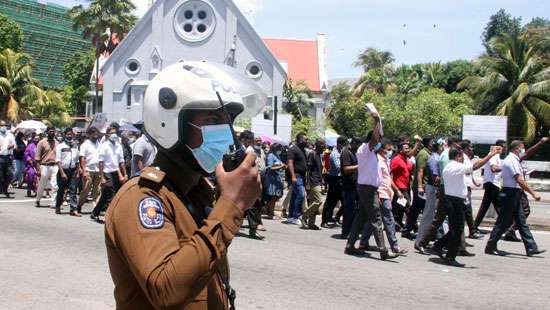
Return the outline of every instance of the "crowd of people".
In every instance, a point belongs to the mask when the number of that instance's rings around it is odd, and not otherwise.
[[[376,125],[365,139],[339,137],[334,147],[328,147],[322,138],[311,143],[305,133],[299,133],[290,147],[277,144],[270,145],[254,138],[252,132],[241,133],[245,145],[255,151],[262,164],[260,168],[265,192],[248,217],[251,238],[264,239],[256,232],[264,229],[261,222],[262,201],[266,218],[273,219],[275,202],[283,198],[282,223],[298,225],[303,229],[315,230],[341,228],[341,238],[347,240],[344,252],[350,255],[362,255],[366,251],[378,251],[382,260],[395,258],[408,252],[400,247],[397,233],[401,233],[401,237],[413,241],[415,250],[422,255],[436,254],[450,266],[465,266],[456,260],[456,256],[475,256],[466,248],[473,245],[466,242],[466,238],[479,239],[488,232],[478,229],[492,203],[498,216],[484,253],[498,255],[497,244],[502,237],[509,241],[523,241],[528,257],[545,251],[538,248],[526,222],[529,211],[528,193],[537,201],[541,197],[527,185],[521,162],[536,153],[549,139],[545,137],[527,151],[522,141],[517,140],[510,143],[509,152],[505,141],[499,139],[484,158],[474,157],[472,141],[452,136],[441,138],[415,136],[413,140],[403,136],[393,141],[384,137],[380,117],[377,113],[371,113]],[[472,188],[481,186],[473,176],[473,171],[483,168],[483,186],[486,191],[475,219],[472,208]],[[321,227],[316,225],[316,215],[321,215]],[[376,246],[369,246],[370,236],[374,236]],[[289,189],[284,197],[285,180]],[[469,227],[466,236],[464,226]],[[516,230],[520,233],[521,239],[517,237]]]
[[[298,133],[291,146],[263,141],[248,129],[239,134],[240,141],[247,153],[255,153],[264,191],[246,214],[250,238],[261,240],[265,238],[259,232],[267,230],[261,221],[285,218],[282,223],[299,226],[306,230],[341,229],[341,238],[347,240],[344,252],[350,255],[362,255],[366,251],[378,251],[382,260],[393,259],[406,253],[397,236],[414,241],[414,248],[419,254],[437,254],[449,265],[464,266],[455,260],[457,256],[474,256],[467,249],[466,237],[479,240],[486,232],[478,228],[492,203],[498,216],[485,250],[486,254],[499,254],[497,243],[502,236],[509,241],[523,241],[527,255],[541,254],[525,221],[530,212],[527,194],[540,201],[540,195],[533,191],[525,181],[521,161],[533,155],[549,138],[543,139],[527,151],[522,141],[511,141],[508,155],[506,141],[498,140],[486,157],[474,157],[472,142],[452,136],[441,138],[415,136],[412,141],[407,137],[391,140],[384,137],[379,114],[370,112],[376,126],[365,138],[340,136],[334,146],[328,146],[322,138],[311,143],[305,133]],[[133,132],[121,132],[119,125],[113,122],[103,135],[95,126],[76,133],[71,127],[61,131],[50,127],[43,133],[16,131],[12,134],[5,122],[0,121],[0,192],[10,198],[10,186],[26,189],[28,197],[36,197],[36,207],[42,207],[41,200],[45,197],[53,198],[49,206],[59,215],[64,205],[68,205],[70,216],[81,217],[83,204],[92,202],[91,220],[102,223],[101,216],[118,190],[129,178],[140,175],[140,171],[153,163],[157,150],[144,134]],[[485,191],[477,216],[472,213],[472,188],[481,186],[473,176],[473,170],[483,169],[483,187]],[[276,205],[282,205],[280,216],[275,213]],[[369,245],[370,236],[374,236],[375,246]],[[315,220],[321,215],[320,227]],[[465,223],[469,231],[465,235]],[[215,175],[211,179],[215,185]]]
[[[35,197],[35,207],[51,207],[59,215],[63,206],[68,204],[70,216],[81,217],[83,205],[88,202],[92,203],[93,210],[90,216],[95,222],[104,223],[100,216],[106,208],[120,186],[130,178],[139,175],[142,169],[152,164],[156,154],[156,147],[148,140],[147,136],[135,131],[121,131],[118,123],[112,123],[103,135],[96,127],[90,127],[85,131],[68,128],[62,131],[50,126],[42,133],[17,129],[12,133],[4,121],[0,121],[0,192],[9,198],[12,193],[11,188],[26,188],[27,197]],[[42,198],[53,198],[48,205],[42,205]]]

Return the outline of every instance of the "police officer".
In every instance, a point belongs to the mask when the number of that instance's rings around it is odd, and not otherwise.
[[[185,62],[169,66],[155,77],[146,90],[143,115],[146,134],[159,150],[152,167],[143,170],[140,176],[130,180],[119,190],[106,214],[106,241],[109,264],[115,287],[114,293],[118,309],[227,309],[234,295],[229,285],[226,258],[228,247],[241,225],[244,212],[251,207],[259,196],[261,188],[255,154],[250,152],[235,170],[227,173],[220,163],[223,155],[233,143],[233,134],[228,123],[244,110],[243,99],[230,85],[217,86],[223,66],[204,62]],[[204,176],[216,173],[219,197],[215,203],[213,188]],[[225,104],[225,108],[221,110],[216,90]]]

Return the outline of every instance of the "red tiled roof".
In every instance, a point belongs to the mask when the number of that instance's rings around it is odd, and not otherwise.
[[[313,91],[320,91],[319,63],[318,58],[318,50],[317,41],[313,40],[272,39],[263,39],[270,50],[280,62],[288,63],[287,64],[288,77],[294,81],[305,81],[309,88]]]

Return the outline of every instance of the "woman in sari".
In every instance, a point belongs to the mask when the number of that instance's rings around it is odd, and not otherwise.
[[[27,185],[27,197],[32,197],[33,193],[36,195],[36,193],[38,182],[38,177],[37,172],[35,168],[35,161],[36,147],[40,139],[40,135],[33,134],[30,142],[27,146],[25,150],[23,159],[25,165],[24,174],[25,182]]]

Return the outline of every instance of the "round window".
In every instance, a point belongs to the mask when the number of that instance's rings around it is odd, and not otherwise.
[[[188,0],[181,4],[179,8],[176,10],[174,18],[174,27],[177,34],[183,39],[190,42],[199,42],[209,37],[213,33],[216,23],[215,14],[211,5],[202,0]]]
[[[138,60],[134,59],[127,60],[125,69],[127,73],[127,74],[132,75],[139,73],[140,69],[140,64]]]
[[[253,61],[248,64],[246,68],[246,73],[249,77],[254,78],[256,79],[261,77],[263,73],[262,65],[258,62],[257,61]]]

